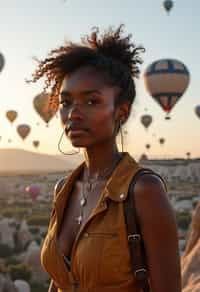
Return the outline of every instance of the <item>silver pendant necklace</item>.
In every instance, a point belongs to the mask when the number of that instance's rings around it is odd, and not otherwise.
[[[87,204],[89,195],[90,195],[95,188],[99,183],[105,183],[108,178],[109,178],[118,162],[120,159],[121,158],[117,157],[114,162],[112,166],[105,168],[103,172],[99,173],[98,173],[92,178],[89,177],[88,170],[85,173],[85,178],[83,178],[81,194],[81,197],[79,202],[80,206],[80,215],[77,217],[75,219],[79,226],[80,225],[81,225],[83,220],[84,214],[84,208]]]

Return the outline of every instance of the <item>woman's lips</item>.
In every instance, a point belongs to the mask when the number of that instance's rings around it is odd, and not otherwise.
[[[82,135],[86,133],[86,130],[80,129],[69,129],[68,132],[68,136],[73,137],[77,137]]]

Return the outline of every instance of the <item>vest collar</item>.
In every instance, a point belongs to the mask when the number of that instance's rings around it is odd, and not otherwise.
[[[107,182],[104,191],[103,200],[107,198],[109,198],[114,201],[118,202],[123,201],[125,200],[128,194],[128,187],[133,177],[138,170],[142,167],[132,158],[128,152],[124,152],[121,160],[115,169],[109,180]],[[78,178],[82,171],[85,165],[85,162],[82,162],[72,173],[68,178],[59,192],[56,197],[55,201],[65,200],[63,202],[67,199],[69,193],[70,193],[75,182]]]
[[[117,166],[112,175],[108,181],[105,188],[105,197],[103,198],[109,198],[117,202],[123,201],[127,198],[129,185],[133,177],[138,170],[142,168],[130,155],[129,153],[125,152],[122,159]]]

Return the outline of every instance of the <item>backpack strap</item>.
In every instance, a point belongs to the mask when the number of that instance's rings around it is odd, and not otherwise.
[[[149,292],[150,288],[148,278],[149,280],[149,274],[147,268],[147,264],[145,258],[145,252],[144,245],[137,218],[136,214],[136,210],[134,196],[134,187],[137,179],[145,174],[153,174],[159,177],[163,182],[166,189],[166,185],[162,177],[155,173],[151,170],[147,168],[142,168],[135,174],[129,186],[128,194],[127,198],[124,203],[124,210],[125,220],[127,227],[128,242],[130,253],[131,259],[132,269],[137,281],[138,285],[141,290],[145,292]]]

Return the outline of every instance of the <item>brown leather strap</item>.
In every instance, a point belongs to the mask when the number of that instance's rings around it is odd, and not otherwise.
[[[146,261],[145,260],[145,254],[144,245],[137,219],[136,212],[134,196],[134,187],[136,182],[139,177],[147,173],[156,175],[160,177],[165,184],[162,178],[151,170],[150,169],[142,168],[134,175],[133,179],[130,184],[127,198],[124,203],[124,211],[127,228],[128,241],[130,253],[133,272],[136,278],[138,286],[141,290],[145,292],[149,292],[150,288],[148,280],[149,278]]]

